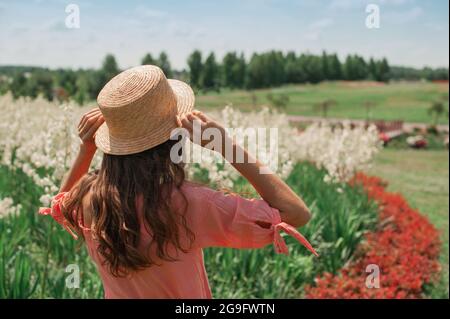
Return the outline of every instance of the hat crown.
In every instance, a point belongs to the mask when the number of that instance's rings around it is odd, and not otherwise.
[[[126,70],[112,78],[103,88],[100,92],[97,98],[97,102],[108,126],[110,134],[118,138],[132,138],[150,134],[153,128],[155,129],[166,121],[173,119],[177,112],[176,105],[176,98],[163,72],[159,67],[151,65],[143,65]]]
[[[169,139],[174,129],[178,127],[176,115],[185,114],[193,109],[195,101],[195,95],[189,85],[181,81],[173,79],[167,79],[159,67],[151,65],[144,65],[129,69],[117,75],[108,82],[100,92],[97,98],[98,105],[106,121],[98,129],[95,136],[95,143],[100,150],[107,154],[122,155],[138,153],[161,144]]]

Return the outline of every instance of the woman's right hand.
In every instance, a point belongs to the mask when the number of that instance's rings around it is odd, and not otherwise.
[[[94,153],[96,149],[95,140],[94,141],[96,131],[104,122],[104,118],[99,108],[94,108],[83,115],[78,125],[78,135],[81,141],[81,148]]]
[[[224,152],[226,143],[232,143],[232,140],[223,126],[200,111],[193,111],[179,117],[178,115],[177,118],[178,126],[184,128],[189,132],[191,141],[204,147],[210,147],[219,145],[215,139],[220,139],[221,149],[212,149],[221,153]]]

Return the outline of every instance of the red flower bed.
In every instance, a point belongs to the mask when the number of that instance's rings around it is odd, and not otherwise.
[[[379,229],[367,235],[364,243],[360,245],[353,261],[336,275],[327,273],[316,279],[316,284],[306,288],[306,298],[421,298],[424,284],[429,283],[437,279],[440,271],[440,265],[438,261],[440,250],[439,233],[429,221],[417,211],[411,208],[400,194],[385,192],[385,184],[381,179],[358,174],[352,183],[361,183],[370,197],[378,202],[380,208]],[[366,278],[371,274],[366,272],[366,267],[371,264],[377,265],[379,269],[379,288],[366,288]]]

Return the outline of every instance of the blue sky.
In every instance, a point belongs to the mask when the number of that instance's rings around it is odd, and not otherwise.
[[[427,65],[435,67],[449,65],[449,0],[253,0],[141,1],[137,0],[119,1],[85,0],[20,0],[10,1],[0,0],[0,65],[10,64],[37,65],[53,67],[98,67],[106,53],[113,53],[122,69],[138,64],[146,51],[156,55],[162,50],[166,50],[174,68],[186,67],[186,56],[196,48],[204,52],[214,51],[220,59],[225,52],[233,50],[242,51],[249,57],[251,53],[274,49],[290,51],[319,53],[323,50],[338,53],[341,58],[350,53],[357,53],[367,57],[387,57],[392,64],[420,67]],[[65,6],[72,2],[80,7],[80,29],[65,28]],[[366,14],[365,9],[370,2],[380,6],[380,29],[368,29],[365,25]]]

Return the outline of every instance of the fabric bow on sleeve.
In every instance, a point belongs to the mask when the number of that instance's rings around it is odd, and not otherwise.
[[[68,223],[63,214],[61,210],[61,205],[64,198],[67,193],[68,192],[61,192],[52,198],[51,205],[51,207],[40,207],[39,210],[39,214],[42,215],[48,215],[52,217],[58,224],[62,225],[65,229],[74,239],[78,239],[78,236],[68,227]]]

